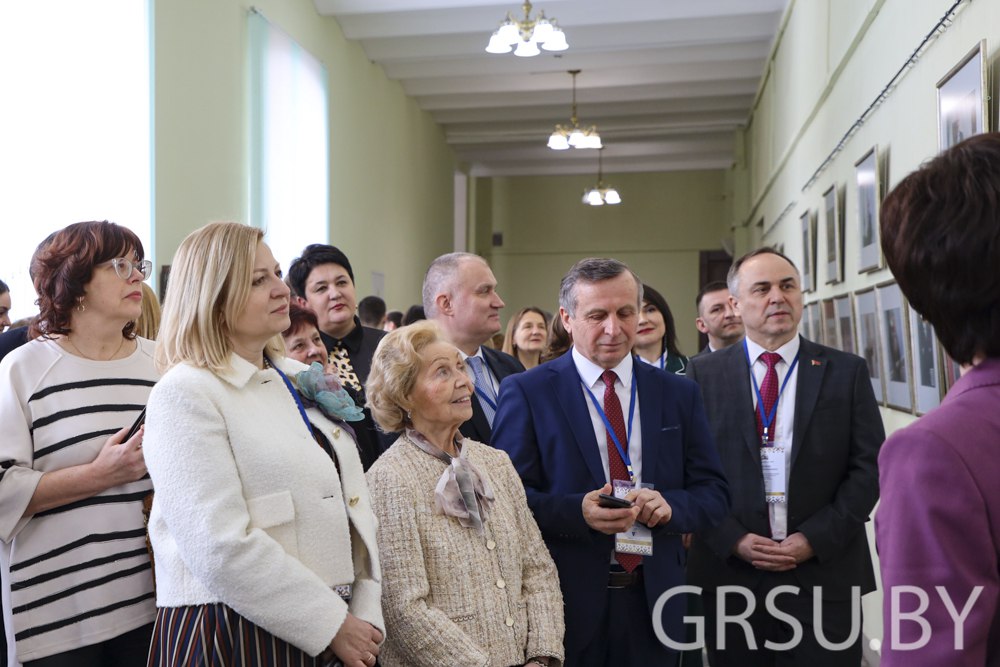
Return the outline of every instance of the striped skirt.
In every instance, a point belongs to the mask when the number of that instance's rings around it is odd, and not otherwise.
[[[203,605],[168,608],[158,608],[147,666],[152,667],[321,667],[321,660],[278,638],[241,616],[223,603]]]

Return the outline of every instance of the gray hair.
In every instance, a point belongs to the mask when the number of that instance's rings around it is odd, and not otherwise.
[[[795,271],[801,282],[801,275],[797,267],[793,261],[783,253],[769,246],[764,246],[751,251],[745,254],[735,261],[730,268],[727,275],[727,284],[730,294],[735,297],[738,296],[739,280],[739,272],[741,267],[749,260],[757,256],[768,254],[774,255],[783,259],[789,263]]]
[[[464,261],[477,260],[485,264],[486,260],[475,254],[464,252],[454,252],[440,256],[433,261],[426,272],[422,288],[422,301],[426,317],[433,318],[437,315],[436,297],[441,294],[450,292],[452,288],[452,282],[460,267]]]
[[[637,285],[637,305],[641,306],[643,294],[643,284],[639,277],[624,263],[612,258],[586,258],[575,263],[563,278],[560,285],[559,304],[571,317],[575,315],[577,300],[575,291],[577,283],[581,281],[589,283],[601,282],[615,278],[626,272],[630,273]]]

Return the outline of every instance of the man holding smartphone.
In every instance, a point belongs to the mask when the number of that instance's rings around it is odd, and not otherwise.
[[[559,315],[574,341],[572,352],[527,372],[507,377],[501,386],[491,444],[508,452],[523,481],[529,504],[558,569],[566,607],[566,664],[585,667],[625,664],[675,665],[678,655],[657,639],[652,609],[663,593],[684,583],[685,554],[680,534],[709,529],[728,514],[729,495],[696,386],[687,380],[640,363],[631,355],[641,301],[641,281],[619,260],[593,258],[579,261],[561,281]],[[675,641],[683,641],[684,595],[669,597],[656,623]]]

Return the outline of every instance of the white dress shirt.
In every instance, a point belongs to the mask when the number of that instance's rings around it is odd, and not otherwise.
[[[588,395],[588,388],[592,393],[603,411],[605,384],[601,376],[605,370],[587,359],[573,347],[571,353],[578,373],[582,381],[581,387],[596,438],[606,481],[610,483],[609,459],[607,431],[603,420]],[[615,391],[621,404],[624,420],[628,431],[629,414],[631,399],[631,386],[633,375],[633,359],[631,355],[627,355],[613,370],[618,377],[615,383]],[[631,433],[626,435],[629,439],[627,449],[636,478],[636,487],[640,486],[642,466],[642,452],[641,421],[637,394]]]
[[[785,479],[786,499],[784,503],[768,503],[772,538],[779,540],[787,537],[788,485],[791,464],[798,368],[797,364],[779,396],[775,420],[771,427],[775,432],[774,445],[783,447],[785,452]],[[782,358],[776,365],[779,390],[784,382],[792,363],[799,351],[800,338],[796,336],[789,342],[775,350]],[[753,360],[752,369],[757,388],[761,388],[767,369],[767,364],[760,358],[762,354],[768,351],[747,337],[745,341],[749,358]],[[755,411],[758,397],[752,378],[750,390]]]

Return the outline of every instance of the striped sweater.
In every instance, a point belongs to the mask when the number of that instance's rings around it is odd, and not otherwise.
[[[140,338],[135,352],[127,358],[106,362],[91,361],[65,353],[55,342],[38,339],[14,351],[0,363],[0,532],[4,582],[4,616],[11,658],[24,662],[101,642],[152,622],[155,616],[153,585],[141,511],[143,497],[152,489],[148,478],[111,488],[99,495],[26,517],[22,516],[43,473],[94,461],[107,437],[133,422],[158,377],[152,359],[154,343]]]

